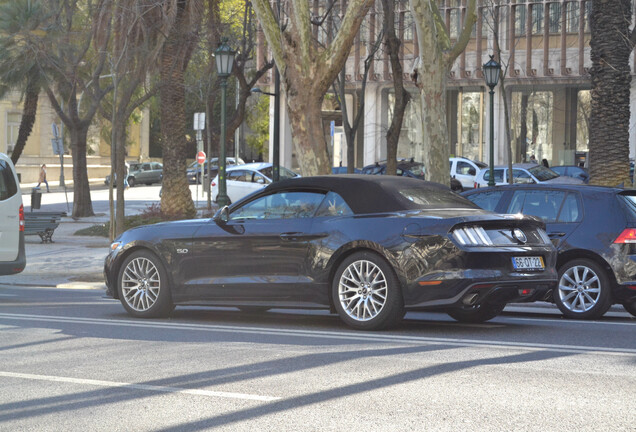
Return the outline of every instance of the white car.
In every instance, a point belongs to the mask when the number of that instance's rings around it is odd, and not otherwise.
[[[226,168],[226,182],[227,194],[231,203],[235,202],[248,195],[265,187],[272,182],[273,172],[273,167],[271,163],[248,163],[250,164],[238,165]],[[300,177],[300,175],[281,166],[279,170],[279,176],[281,180],[284,179]],[[217,175],[211,182],[212,187],[211,191],[214,201],[217,202],[218,194],[219,180]]]
[[[475,179],[480,170],[486,168],[488,165],[482,162],[472,160],[462,157],[451,157],[449,160],[450,172],[451,178],[454,178],[459,181],[462,185],[463,190],[468,190],[474,188]]]
[[[531,163],[521,163],[519,164],[513,164],[513,182],[516,184],[554,183],[563,184],[583,184],[582,180],[576,179],[571,177],[561,176],[545,166]],[[495,185],[501,185],[508,184],[508,166],[495,166],[493,170]],[[474,188],[487,187],[490,176],[490,171],[488,167],[480,171],[475,180]]]
[[[18,178],[13,164],[11,160],[7,155],[0,153],[0,275],[8,275],[21,272],[24,268],[26,264],[26,259],[24,241],[24,210]]]

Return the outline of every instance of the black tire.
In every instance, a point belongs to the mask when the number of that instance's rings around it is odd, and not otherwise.
[[[175,307],[171,297],[168,278],[164,266],[156,255],[147,250],[139,250],[130,254],[123,262],[117,278],[117,287],[120,301],[129,314],[135,317],[144,318],[167,317]]]
[[[612,303],[611,289],[609,279],[605,270],[594,261],[587,259],[574,259],[564,264],[559,270],[559,287],[554,291],[553,300],[565,317],[579,319],[596,319],[602,317],[610,307]]]
[[[135,178],[131,176],[129,178],[128,176],[128,181],[129,187],[134,187],[136,183]]]
[[[332,281],[332,296],[335,308],[341,318],[347,325],[360,330],[377,330],[393,327],[400,323],[405,313],[401,288],[399,281],[391,265],[383,257],[371,252],[366,251],[355,253],[346,258],[339,266]],[[351,305],[357,300],[356,305]]]
[[[634,302],[624,302],[623,305],[624,309],[633,316],[636,317],[636,301],[632,301]]]
[[[262,313],[266,312],[271,309],[270,307],[262,306],[242,306],[237,308],[243,312],[250,313]]]
[[[505,304],[495,303],[493,304],[486,304],[470,307],[451,309],[447,311],[448,315],[457,321],[468,323],[481,323],[493,319],[501,313],[505,307]]]

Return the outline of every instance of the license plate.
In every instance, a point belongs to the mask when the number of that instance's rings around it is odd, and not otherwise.
[[[513,257],[512,260],[514,268],[520,270],[543,270],[545,266],[544,265],[543,258],[540,256],[535,257],[531,256],[526,257]]]

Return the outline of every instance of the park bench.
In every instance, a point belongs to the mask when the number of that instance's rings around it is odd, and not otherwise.
[[[25,212],[25,229],[24,231],[25,235],[39,235],[43,243],[52,243],[52,237],[54,230],[58,227],[62,217],[67,215],[65,212]]]

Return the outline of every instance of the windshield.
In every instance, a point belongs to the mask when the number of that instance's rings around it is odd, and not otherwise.
[[[297,176],[299,175],[283,167],[279,167],[279,176],[281,180],[284,179],[299,177]],[[270,166],[259,170],[261,173],[270,179],[273,179],[273,167]]]
[[[545,181],[553,179],[559,177],[559,175],[550,169],[542,165],[537,165],[527,169],[537,180],[541,181]]]
[[[479,207],[467,199],[448,190],[440,189],[415,188],[398,189],[399,194],[415,205],[414,207],[423,209],[438,208],[466,208],[475,209]],[[412,208],[413,206],[408,206]]]
[[[415,164],[410,165],[407,167],[401,168],[406,171],[410,171],[413,175],[420,177],[423,177],[425,174],[425,169],[423,164],[419,163],[415,163]]]

